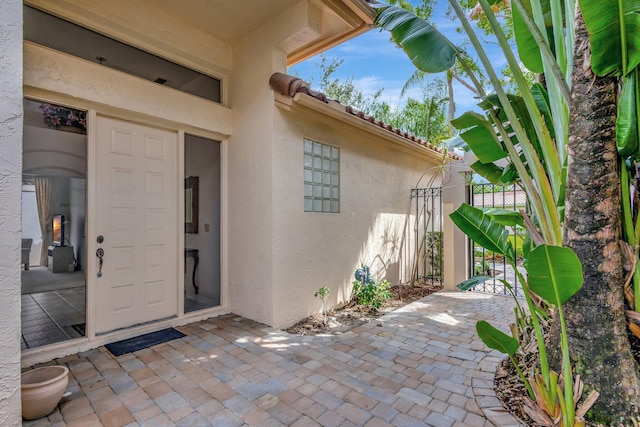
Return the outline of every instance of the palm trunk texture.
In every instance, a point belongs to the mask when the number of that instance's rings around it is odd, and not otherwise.
[[[567,321],[570,348],[575,374],[580,374],[587,390],[595,389],[602,393],[592,409],[590,418],[606,425],[634,425],[633,420],[639,420],[640,390],[640,378],[638,368],[630,348],[624,313],[623,284],[625,276],[621,246],[621,195],[615,132],[617,79],[612,77],[599,78],[592,73],[590,65],[590,50],[587,32],[579,9],[576,18],[576,50],[574,60],[570,114],[564,244],[574,250],[582,262],[584,275],[584,284],[581,290],[564,305]]]

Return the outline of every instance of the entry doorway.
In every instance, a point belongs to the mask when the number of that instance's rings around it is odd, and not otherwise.
[[[144,323],[177,316],[179,291],[178,266],[180,259],[178,248],[178,132],[151,127],[107,117],[97,116],[96,209],[96,236],[90,236],[95,252],[92,261],[96,263],[95,291],[96,333],[103,333]]]
[[[217,141],[197,136],[185,134],[185,243],[184,312],[186,313],[218,306],[221,304],[221,184],[221,144]]]

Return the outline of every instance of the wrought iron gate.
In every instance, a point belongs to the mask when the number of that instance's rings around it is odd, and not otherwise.
[[[470,248],[470,276],[487,275],[495,278],[475,287],[474,291],[508,294],[508,289],[504,282],[508,282],[516,296],[524,296],[516,273],[503,257],[485,249],[471,241]],[[470,204],[476,207],[497,208],[517,211],[522,210],[527,210],[527,198],[525,192],[516,186],[496,186],[492,184],[471,184],[470,189]],[[509,239],[516,250],[518,262],[516,267],[520,273],[524,273],[524,269],[521,265],[522,259],[522,244],[524,237],[524,230],[519,227],[511,227],[509,231]]]
[[[411,189],[411,215],[414,219],[413,253],[412,276],[414,280],[426,279],[433,280],[442,280],[443,268],[443,239],[442,194],[442,188]]]

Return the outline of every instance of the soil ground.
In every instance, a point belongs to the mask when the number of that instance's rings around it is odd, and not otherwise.
[[[312,315],[302,320],[284,331],[300,335],[314,335],[321,334],[342,333],[360,325],[376,319],[381,316],[421,298],[442,289],[442,284],[438,281],[428,279],[418,281],[412,286],[408,284],[391,287],[392,298],[385,301],[379,309],[369,308],[359,305],[353,300],[345,306],[330,312],[326,317],[321,314]]]

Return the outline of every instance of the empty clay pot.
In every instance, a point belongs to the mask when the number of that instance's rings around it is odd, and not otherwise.
[[[68,368],[64,366],[48,366],[31,370],[23,373],[21,389],[22,395],[22,415],[24,419],[31,420],[45,416],[53,412],[63,395],[68,384]]]

